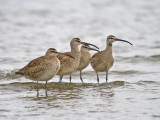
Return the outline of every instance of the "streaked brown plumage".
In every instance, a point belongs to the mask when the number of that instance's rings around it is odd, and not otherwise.
[[[46,81],[45,87],[46,89],[47,81],[49,80],[53,78],[51,77],[54,77],[59,70],[60,68],[60,62],[58,58],[57,57],[56,58],[57,54],[61,54],[63,53],[58,53],[56,49],[52,48],[48,49],[45,55],[37,58],[28,63],[26,66],[16,72],[16,74],[20,74],[24,76],[25,78],[33,80],[38,82],[39,81]],[[37,88],[38,90],[38,85]]]
[[[77,70],[77,69],[79,65],[81,54],[79,50],[78,46],[82,44],[88,45],[92,45],[92,46],[96,47],[96,46],[89,43],[82,42],[79,38],[73,38],[70,43],[71,48],[71,52],[66,52],[66,54],[68,54],[74,57],[76,59],[72,59],[62,55],[59,55],[57,56],[60,61],[61,65],[60,69],[57,74],[58,75],[60,76],[60,81],[58,82],[61,82],[63,77],[63,75],[67,75],[72,73]],[[71,74],[70,76],[70,83],[71,81]]]
[[[91,48],[87,45],[82,45],[81,48],[80,53],[81,51],[81,56],[79,65],[77,69],[78,70],[80,71],[80,78],[83,83],[82,74],[82,70],[86,68],[89,64],[90,63],[91,53],[90,54],[89,50],[99,51],[98,50]]]
[[[91,59],[91,65],[95,71],[96,71],[98,84],[99,84],[99,81],[98,72],[106,72],[106,83],[108,79],[108,73],[109,69],[113,66],[114,60],[113,56],[112,55],[112,43],[116,41],[121,41],[126,42],[132,45],[131,43],[125,40],[118,39],[113,36],[114,35],[109,35],[107,38],[106,43],[107,41],[107,45],[105,50],[101,51],[100,52],[93,55]]]

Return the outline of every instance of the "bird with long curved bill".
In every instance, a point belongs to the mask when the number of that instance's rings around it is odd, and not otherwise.
[[[32,79],[31,80],[37,81],[37,96],[39,95],[38,88],[38,81],[46,81],[45,86],[46,94],[47,96],[47,81],[51,79],[56,75],[60,68],[60,62],[58,58],[56,56],[60,54],[63,55],[64,55],[69,58],[74,59],[74,57],[70,55],[63,53],[57,52],[57,50],[53,48],[49,48],[44,56],[39,57],[29,62],[26,66],[21,69],[20,69],[15,73],[21,75],[28,79]]]
[[[82,70],[86,68],[90,63],[91,53],[89,52],[90,50],[99,52],[99,50],[92,48],[88,45],[82,45],[81,48],[80,53],[81,51],[81,56],[79,65],[77,69],[79,72],[80,70],[80,79],[82,82],[83,84],[82,71]]]
[[[70,73],[70,83],[71,81],[71,74],[75,71],[76,71],[79,65],[80,61],[81,54],[79,49],[78,46],[81,45],[90,45],[98,49],[100,49],[97,46],[90,43],[83,42],[78,38],[73,38],[70,42],[71,51],[69,52],[65,52],[65,53],[70,55],[74,57],[76,59],[72,59],[67,57],[63,55],[59,55],[57,56],[61,63],[61,65],[60,69],[57,73],[58,76],[59,74],[60,78],[59,82],[61,82],[64,75],[69,75]]]
[[[113,66],[114,60],[113,56],[112,55],[112,44],[117,41],[125,42],[130,44],[131,45],[133,44],[125,40],[119,39],[112,35],[110,35],[107,37],[106,44],[106,49],[97,53],[92,56],[91,61],[91,65],[94,70],[95,70],[97,77],[98,85],[99,83],[99,79],[98,72],[106,72],[106,83],[108,79],[108,73],[109,69]]]

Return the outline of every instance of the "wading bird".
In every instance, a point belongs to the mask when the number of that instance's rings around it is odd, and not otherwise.
[[[107,38],[106,42],[107,46],[106,44],[106,49],[97,53],[92,56],[91,61],[91,65],[95,71],[96,72],[98,84],[99,84],[99,79],[98,72],[106,72],[106,83],[108,79],[108,73],[109,69],[113,66],[114,60],[113,56],[112,55],[112,43],[116,41],[119,41],[126,42],[132,45],[131,43],[125,40],[123,40],[119,39],[112,35],[109,35]]]
[[[60,78],[59,82],[61,82],[64,75],[66,75],[70,74],[70,83],[71,81],[71,73],[72,73],[77,70],[77,69],[79,65],[81,54],[79,50],[78,46],[82,44],[87,45],[91,45],[99,49],[98,47],[94,45],[89,43],[83,42],[78,38],[73,38],[70,43],[71,51],[72,52],[66,52],[66,54],[68,54],[74,57],[75,59],[70,58],[63,55],[58,55],[57,57],[60,61],[61,65],[60,69],[57,74],[58,76],[59,74]]]
[[[39,57],[31,61],[24,67],[16,72],[16,74],[19,74],[23,76],[28,79],[30,79],[36,81],[37,81],[37,95],[39,94],[38,91],[38,81],[46,81],[45,85],[46,95],[47,93],[47,81],[51,79],[53,78],[51,77],[54,77],[59,70],[60,68],[60,62],[58,58],[57,57],[56,58],[57,54],[62,54],[68,57],[69,58],[73,59],[73,57],[69,55],[62,53],[57,52],[57,50],[53,48],[49,48],[44,56]]]
[[[90,50],[99,51],[99,50],[92,48],[89,47],[89,45],[82,45],[81,48],[80,53],[81,51],[81,56],[79,65],[77,69],[78,70],[80,71],[80,78],[83,83],[82,74],[82,70],[86,68],[89,64],[90,63],[91,53],[89,52]]]

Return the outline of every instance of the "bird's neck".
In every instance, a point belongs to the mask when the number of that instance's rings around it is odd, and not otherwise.
[[[57,57],[54,55],[45,55],[45,58],[48,59],[53,59]]]
[[[80,60],[81,54],[79,49],[78,46],[71,46],[71,54],[78,62]]]
[[[108,51],[112,52],[112,43],[108,43],[106,49]]]
[[[71,52],[74,53],[80,53],[78,46],[75,46],[71,45]]]
[[[80,52],[83,53],[88,53],[90,51],[86,50],[82,50],[81,48]]]
[[[111,47],[112,49],[112,43],[107,43],[107,44],[106,48]]]

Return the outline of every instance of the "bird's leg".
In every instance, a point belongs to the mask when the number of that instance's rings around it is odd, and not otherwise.
[[[80,78],[83,84],[82,74],[82,71],[80,69]]]
[[[46,80],[45,86],[45,90],[46,94],[45,94],[47,98],[47,82]]]
[[[46,92],[47,90],[47,82],[46,80],[45,87]]]
[[[47,90],[45,94],[47,98],[47,95],[48,97]]]
[[[72,75],[70,74],[69,80],[70,78],[70,82],[71,84]]]
[[[106,83],[108,79],[108,71],[106,71]]]
[[[39,95],[39,91],[38,84],[38,80],[37,82],[37,98]]]
[[[99,84],[99,79],[98,72],[96,72],[97,76],[98,86]]]
[[[58,77],[60,78],[59,81],[60,84],[62,81],[63,76]]]

